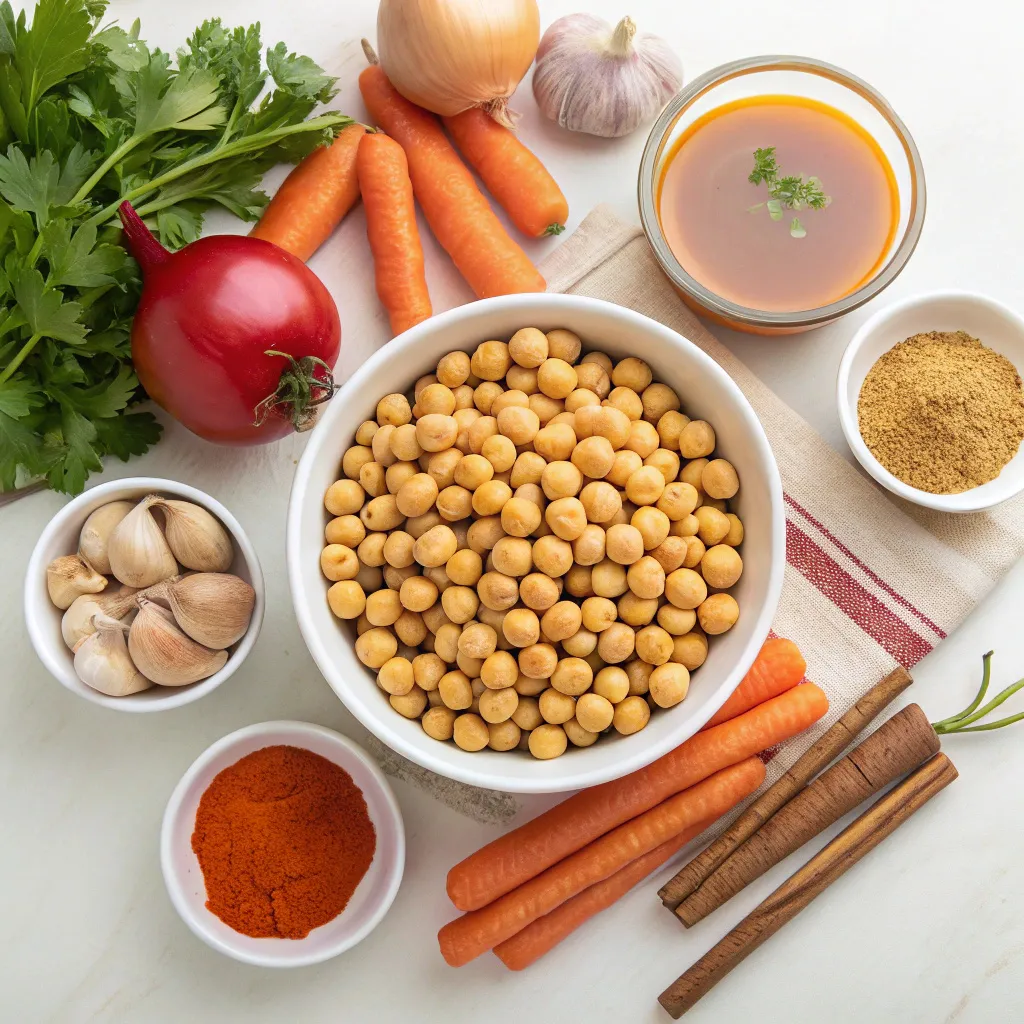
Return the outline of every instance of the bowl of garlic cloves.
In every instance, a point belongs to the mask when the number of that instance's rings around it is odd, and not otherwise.
[[[25,617],[32,644],[45,666],[65,687],[92,702],[121,711],[147,712],[185,705],[212,691],[234,673],[254,645],[264,614],[264,586],[257,554],[238,522],[220,502],[188,485],[157,478],[129,478],[99,485],[66,504],[45,527],[29,562],[25,590]]]

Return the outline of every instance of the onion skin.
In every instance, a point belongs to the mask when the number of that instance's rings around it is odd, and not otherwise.
[[[266,444],[312,423],[311,411],[266,403],[282,382],[282,373],[292,368],[288,358],[267,352],[287,353],[297,361],[309,356],[324,363],[313,371],[314,380],[326,383],[324,389],[314,388],[314,402],[331,393],[331,373],[339,353],[341,331],[337,307],[324,285],[304,263],[274,244],[247,236],[225,235],[204,237],[171,254],[158,243],[127,203],[120,210],[127,245],[143,269],[144,288],[132,328],[132,360],[140,382],[154,401],[201,438],[224,445]]]

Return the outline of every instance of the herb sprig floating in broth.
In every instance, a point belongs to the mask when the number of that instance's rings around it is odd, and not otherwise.
[[[770,198],[766,202],[757,204],[749,208],[751,213],[765,206],[773,222],[781,220],[785,209],[797,211],[806,208],[820,210],[828,206],[832,198],[825,194],[817,177],[811,175],[805,180],[803,176],[780,176],[775,154],[775,147],[756,148],[754,155],[754,168],[748,176],[748,181],[755,186],[767,184]],[[790,235],[795,238],[804,238],[807,232],[799,218],[793,216],[790,226]]]
[[[268,199],[258,186],[264,172],[279,162],[295,162],[330,139],[352,119],[331,111],[310,117],[316,107],[335,96],[334,82],[310,58],[290,53],[283,42],[267,49],[264,68],[259,25],[226,30],[217,18],[200,25],[174,58],[140,40],[138,21],[128,30],[98,24],[106,9],[105,0],[39,0],[30,22],[4,1],[0,9],[0,157],[0,492],[43,478],[55,490],[77,494],[107,454],[126,459],[144,452],[159,439],[161,427],[151,414],[125,411],[145,396],[130,363],[129,329],[141,287],[137,268],[120,244],[116,207],[127,199],[172,249],[198,238],[206,209],[219,205],[245,220],[256,220]]]

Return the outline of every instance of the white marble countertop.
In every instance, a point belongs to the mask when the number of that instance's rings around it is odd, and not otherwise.
[[[685,933],[660,906],[648,882],[523,975],[511,976],[490,956],[455,973],[440,960],[433,934],[450,915],[443,880],[449,866],[495,834],[398,782],[410,845],[405,880],[389,916],[367,941],[334,962],[290,972],[260,970],[225,959],[194,938],[177,917],[163,889],[157,854],[159,822],[168,794],[191,761],[216,738],[247,723],[276,718],[304,719],[363,736],[313,666],[294,621],[285,580],[283,528],[290,479],[301,440],[244,452],[213,448],[172,427],[157,450],[129,465],[111,464],[104,476],[167,475],[209,490],[236,513],[257,546],[268,581],[268,612],[256,652],[230,682],[197,705],[153,716],[120,715],[88,704],[62,689],[37,662],[22,628],[21,589],[27,557],[44,521],[65,499],[39,493],[0,511],[0,649],[4,650],[0,692],[0,1019],[22,1022],[323,1021],[665,1021],[655,996],[809,854],[801,851],[700,926]],[[946,745],[962,779],[841,880],[693,1010],[697,1022],[758,1020],[985,1024],[1019,1018],[1024,972],[1024,833],[1023,730],[951,738]],[[811,54],[848,68],[879,87],[909,125],[923,154],[929,189],[927,222],[920,248],[886,299],[944,285],[977,289],[1024,310],[1024,282],[1018,264],[1024,209],[1016,199],[1024,161],[1024,137],[1019,126],[1024,74],[1019,52],[1023,15],[1006,1],[864,0],[855,6],[797,0],[781,7],[751,0],[717,4],[635,0],[628,11],[641,27],[674,41],[689,77],[738,56],[771,52]],[[113,1],[110,13],[124,24],[140,15],[145,39],[173,49],[205,15],[220,14],[229,25],[260,19],[266,39],[312,55],[343,81],[338,108],[357,113],[358,36],[373,35],[375,3],[244,0]],[[918,667],[911,696],[935,719],[961,708],[973,693],[983,651],[996,648],[995,685],[1024,673],[1024,568],[1018,566],[959,631]],[[540,122],[528,88],[517,95],[525,135],[545,159],[570,198],[573,226],[600,200],[635,220],[635,172],[645,133],[614,142],[572,137]],[[772,341],[728,335],[724,340],[839,448],[842,442],[833,407],[833,378],[844,343],[871,306],[838,324],[800,337]],[[374,301],[358,211],[314,260],[343,312]],[[439,307],[469,297],[435,247],[430,258],[429,281]],[[570,0],[541,0],[544,25],[578,6]],[[352,333],[345,338],[341,370],[348,371],[366,350]],[[627,10],[613,0],[590,0],[589,9],[613,19]]]

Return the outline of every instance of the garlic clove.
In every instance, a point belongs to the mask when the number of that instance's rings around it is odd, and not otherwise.
[[[96,631],[94,616],[101,614],[117,620],[130,620],[137,608],[134,595],[138,592],[133,588],[123,586],[114,592],[106,591],[99,594],[84,594],[78,597],[64,613],[61,623],[61,630],[64,641],[69,648],[73,649],[80,640]]]
[[[219,650],[229,647],[243,637],[251,618],[255,600],[255,592],[249,584],[234,575],[219,573],[197,573],[180,578],[166,588],[170,609],[177,623],[188,636],[206,647]]]
[[[178,627],[170,613],[145,597],[138,600],[140,609],[130,628],[128,639],[128,650],[137,668],[148,678],[163,685],[172,686],[186,685],[211,676],[222,668],[228,659],[227,651],[213,651],[195,642]]]
[[[58,557],[49,564],[46,571],[47,588],[50,599],[58,609],[67,609],[80,595],[100,593],[108,584],[107,578],[95,571],[83,558],[76,554]]]
[[[193,503],[170,498],[153,497],[152,504],[162,509],[165,516],[164,532],[169,546],[177,561],[187,568],[203,572],[223,572],[229,569],[235,555],[230,536],[218,519],[205,509]]]
[[[82,528],[79,541],[79,553],[98,573],[111,574],[111,569],[107,552],[107,547],[110,536],[114,529],[132,510],[135,506],[133,502],[125,501],[114,501],[102,506],[91,513]]]
[[[100,613],[95,615],[95,631],[81,638],[76,644],[74,650],[74,666],[79,678],[90,687],[109,696],[124,696],[150,688],[154,684],[138,671],[130,656],[125,640],[126,624]]]
[[[152,495],[139,502],[113,530],[108,540],[107,551],[112,573],[121,583],[140,589],[151,586],[175,574],[179,568],[165,537],[149,507],[157,500]]]

